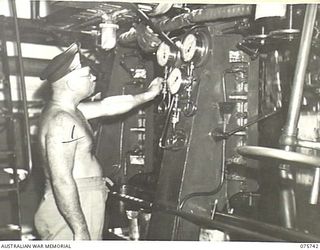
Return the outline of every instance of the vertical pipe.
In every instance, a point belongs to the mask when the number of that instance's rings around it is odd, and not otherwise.
[[[317,10],[317,4],[308,4],[306,9],[303,28],[301,36],[300,44],[295,71],[289,106],[288,113],[287,121],[284,129],[285,129],[284,133],[289,136],[294,136],[296,135],[298,119],[299,119],[303,90],[306,69],[308,64],[309,56],[311,45],[313,31]]]
[[[20,84],[21,94],[23,106],[24,121],[25,139],[27,150],[26,148],[27,158],[28,168],[28,172],[31,173],[32,169],[32,160],[31,145],[29,119],[27,103],[26,86],[24,76],[24,70],[22,58],[21,44],[18,23],[16,4],[15,0],[12,0],[8,2],[10,2],[14,19],[15,32],[16,36],[16,43],[17,47],[20,76],[20,81],[18,81]]]
[[[320,168],[315,168],[314,178],[313,181],[311,191],[310,197],[309,204],[316,205],[318,202],[320,179]]]
[[[3,87],[2,91],[4,95],[5,108],[6,107],[8,116],[5,123],[6,129],[7,148],[9,152],[12,150],[10,157],[8,157],[8,166],[12,168],[13,172],[13,178],[16,190],[16,192],[12,192],[9,196],[9,200],[11,204],[11,215],[12,221],[15,225],[19,226],[19,237],[21,240],[21,206],[19,179],[17,171],[17,167],[16,144],[15,136],[16,120],[13,115],[13,107],[11,87],[10,78],[10,70],[8,56],[7,45],[6,43],[7,39],[5,29],[5,24],[1,21],[0,30],[1,37],[0,52],[1,50],[0,58],[2,66],[3,79],[2,81]]]
[[[126,153],[125,155],[123,151],[124,149],[124,128],[125,124],[123,118],[121,119],[120,130],[120,137],[119,150],[119,154],[120,160],[119,158],[120,168],[124,169],[123,170],[123,176],[121,181],[123,182],[121,183],[126,183],[127,179],[127,172],[126,157]],[[124,86],[121,93],[123,95],[125,95],[126,87]]]
[[[37,2],[32,0],[30,2],[30,13],[31,19],[36,19],[37,17]]]
[[[294,76],[289,105],[287,119],[280,140],[280,144],[283,145],[283,149],[287,151],[293,150],[290,141],[296,137],[297,131],[297,125],[300,113],[300,109],[302,100],[304,82],[306,69],[308,64],[309,54],[311,46],[313,30],[317,11],[317,4],[308,4],[306,8],[303,26],[297,60]],[[286,165],[280,165],[280,176],[282,180],[280,194],[280,212],[282,223],[286,228],[294,228],[295,226],[296,208],[295,195],[291,180],[293,179],[290,166]]]

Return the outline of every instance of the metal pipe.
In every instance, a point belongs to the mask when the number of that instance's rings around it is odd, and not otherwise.
[[[180,51],[180,47],[178,47],[159,27],[160,26],[156,26],[146,14],[138,8],[138,6],[134,3],[128,3],[130,7],[134,9],[137,13],[140,18],[147,23],[147,24],[154,32],[158,34],[161,40],[166,42],[170,47],[178,51]]]
[[[189,213],[179,210],[177,210],[166,205],[157,203],[158,204],[153,204],[152,208],[159,211],[177,216],[195,224],[201,227],[211,229],[218,229],[229,232],[237,233],[251,237],[255,239],[263,240],[268,241],[280,241],[303,242],[319,242],[320,240],[319,236],[308,234],[294,230],[288,229],[278,226],[269,224],[264,222],[238,216],[216,212],[213,220],[205,217]]]
[[[216,21],[222,19],[238,17],[249,16],[252,12],[253,5],[232,5],[215,8],[211,8],[201,9],[194,10],[189,13],[185,13],[177,16],[173,18],[169,18],[159,22],[159,27],[164,31],[171,31],[188,26],[192,25],[192,24],[205,22]]]
[[[123,170],[123,182],[124,184],[127,180],[127,172],[126,157],[124,160],[125,155],[123,151],[124,151],[124,132],[125,124],[124,119],[121,119],[120,127],[119,150],[119,157],[120,169],[122,166]],[[125,85],[122,89],[121,95],[125,95],[126,90],[126,86]]]
[[[35,1],[31,0],[30,3],[31,19],[35,19],[39,18],[40,10],[40,3],[39,1]]]
[[[295,136],[297,129],[297,125],[300,113],[300,109],[302,100],[303,89],[306,69],[308,64],[310,48],[311,48],[312,37],[315,20],[317,12],[317,4],[308,4],[306,8],[305,16],[304,21],[303,28],[301,36],[300,44],[294,76],[293,83],[288,111],[288,115],[286,123],[284,127],[284,132],[286,136]]]
[[[205,196],[212,196],[218,193],[222,188],[224,183],[225,174],[225,170],[226,162],[225,164],[226,158],[226,141],[224,138],[222,141],[221,164],[220,171],[220,180],[218,185],[215,189],[211,191],[197,192],[191,193],[185,196],[181,201],[179,205],[179,210],[182,210],[187,201],[191,199],[191,198]]]
[[[285,151],[292,151],[292,146],[286,142],[296,138],[297,130],[297,125],[300,113],[305,75],[306,69],[308,64],[309,54],[311,46],[313,30],[317,11],[317,4],[307,5],[304,20],[297,60],[292,89],[290,99],[287,120],[280,139],[280,144],[282,144]],[[294,228],[296,219],[296,209],[295,194],[292,185],[292,173],[289,165],[280,165],[280,175],[282,182],[280,193],[280,212],[283,225],[288,228]]]
[[[298,139],[296,142],[296,146],[308,148],[318,150],[320,150],[320,142],[314,141],[304,140]]]
[[[318,202],[319,191],[320,183],[320,168],[316,168],[315,170],[314,177],[311,189],[310,199],[309,200],[309,204],[316,205]]]
[[[52,26],[48,26],[48,24],[44,21],[40,19],[29,19],[19,18],[20,22],[20,26],[24,32],[26,29],[34,30],[46,33],[55,32],[70,34],[78,35],[82,34],[84,35],[97,36],[99,35],[97,31],[95,30],[88,31],[80,30],[76,30],[72,28],[69,29]],[[10,17],[0,16],[0,21],[3,22],[11,28],[12,22],[14,26],[14,18]]]
[[[20,85],[22,101],[23,105],[24,121],[24,127],[26,147],[27,161],[28,170],[29,174],[31,173],[33,166],[32,161],[31,142],[30,133],[29,118],[27,104],[26,86],[24,76],[24,68],[23,66],[22,55],[20,37],[18,22],[16,6],[16,4],[15,0],[11,0],[13,1],[9,1],[11,5],[13,15],[14,19],[14,23],[16,38],[17,49],[19,61],[20,81],[18,81]]]
[[[227,95],[226,82],[225,80],[226,72],[225,70],[222,75],[222,82],[221,80],[222,85],[223,101],[226,102],[227,102]]]
[[[241,5],[237,5],[225,6],[216,8],[212,8],[200,9],[194,10],[188,13],[184,13],[172,18],[168,18],[155,24],[155,26],[159,27],[163,32],[167,32],[175,30],[198,23],[209,22],[217,21],[217,20],[229,18],[248,16],[252,13],[252,5],[243,4]],[[132,29],[124,33],[119,36],[119,42],[126,43],[135,41],[136,37],[136,31]]]
[[[205,196],[212,196],[216,194],[222,189],[223,185],[225,182],[226,162],[226,138],[222,139],[221,159],[220,172],[220,178],[218,186],[217,186],[212,190],[211,191],[197,192],[191,193],[185,196],[181,201],[179,205],[179,208],[181,211],[188,200],[194,197]],[[224,120],[223,125],[223,132],[225,132],[227,124],[228,120],[227,122],[225,118]]]
[[[215,212],[213,221],[210,217],[206,217],[178,210],[174,207],[161,203],[153,203],[128,195],[122,194],[115,192],[110,193],[119,199],[148,210],[151,208],[152,210],[173,215],[178,218],[182,218],[202,228],[217,229],[231,233],[237,233],[241,235],[245,235],[254,239],[269,241],[279,241],[302,242],[320,242],[320,237],[315,235],[305,233],[300,231],[289,229],[244,217],[217,212]]]

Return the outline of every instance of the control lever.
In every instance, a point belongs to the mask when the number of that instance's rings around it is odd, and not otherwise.
[[[211,137],[216,141],[219,141],[223,139],[227,139],[231,136],[240,131],[256,123],[266,119],[274,115],[275,115],[281,111],[281,109],[275,111],[265,115],[259,116],[258,115],[253,118],[253,119],[242,126],[240,126],[230,131],[226,132],[221,131],[221,129],[215,129],[211,132],[210,133]]]
[[[245,45],[245,42],[239,42],[236,47],[241,50],[247,54],[248,54],[251,59],[251,60],[255,60],[259,55],[259,51],[258,47],[257,49],[252,49]]]

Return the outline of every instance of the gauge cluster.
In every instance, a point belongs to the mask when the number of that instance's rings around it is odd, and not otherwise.
[[[171,46],[165,42],[162,42],[158,47],[156,53],[156,57],[158,65],[164,68],[165,88],[166,92],[165,94],[175,95],[183,89],[185,89],[192,84],[194,78],[193,75],[193,71],[195,67],[199,67],[203,65],[207,62],[211,48],[211,37],[209,31],[204,27],[195,27],[189,31],[189,32],[178,37],[171,38],[172,40],[177,46]]]
[[[195,28],[183,36],[178,38],[175,38],[174,41],[177,46],[179,50],[172,48],[164,42],[160,44],[156,53],[157,62],[161,67],[167,66],[171,66],[178,67],[185,63],[189,63],[192,61],[195,65],[197,67],[201,66],[207,60],[209,53],[211,42],[211,38],[209,32],[205,29],[199,29]]]
[[[159,66],[163,67],[164,77],[162,92],[162,99],[158,107],[158,113],[165,113],[167,117],[163,132],[159,141],[159,147],[168,150],[178,150],[186,146],[188,140],[186,131],[181,126],[180,122],[183,117],[188,118],[194,116],[197,111],[197,102],[195,99],[198,84],[194,73],[196,68],[204,65],[209,57],[212,43],[210,33],[206,27],[197,27],[192,29],[187,33],[178,37],[171,38],[176,46],[171,45],[164,42],[160,44],[157,50],[156,55],[157,62]]]

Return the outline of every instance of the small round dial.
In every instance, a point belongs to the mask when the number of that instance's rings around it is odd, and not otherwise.
[[[160,66],[164,66],[168,63],[171,53],[170,48],[166,43],[162,42],[159,46],[157,51],[156,53],[157,61]]]
[[[183,43],[182,50],[182,54],[184,61],[188,62],[189,61],[192,59],[196,52],[197,46],[197,39],[195,35],[193,34],[189,34],[184,38]]]
[[[182,75],[180,69],[176,68],[172,70],[168,77],[167,82],[169,90],[171,94],[176,94],[179,90],[182,83]]]

